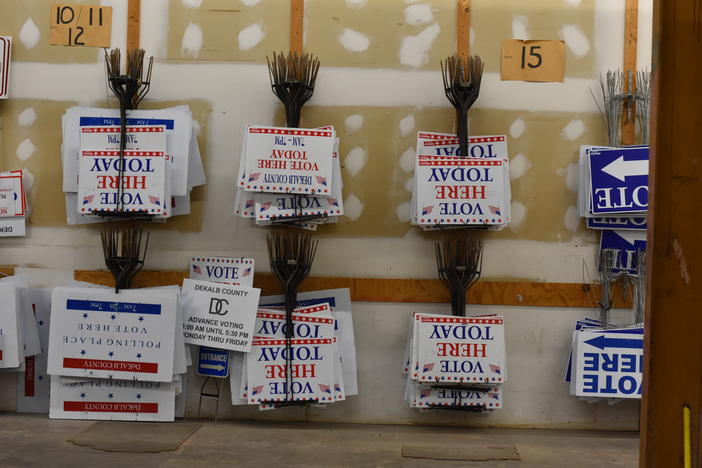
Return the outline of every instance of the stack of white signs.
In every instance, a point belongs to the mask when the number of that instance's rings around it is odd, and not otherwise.
[[[41,353],[41,348],[37,326],[34,317],[29,292],[26,281],[22,277],[11,276],[0,279],[0,300],[4,306],[0,310],[0,370],[20,372],[25,370],[25,357],[34,356]]]
[[[506,379],[504,324],[502,316],[460,317],[415,313],[410,323],[410,336],[405,353],[404,372],[407,376],[405,398],[413,408],[462,408],[471,407],[478,410],[489,410],[502,408],[502,385]]]
[[[319,224],[335,223],[343,213],[342,189],[343,185],[338,154],[338,142],[334,128],[330,126],[313,129],[304,129],[273,127],[247,126],[240,161],[234,214],[255,220],[256,225],[269,225],[275,222],[295,222],[305,228],[315,230]]]
[[[304,292],[298,293],[296,314],[306,312],[317,314],[326,310],[327,304],[330,308],[334,324],[333,337],[335,342],[334,353],[340,358],[340,369],[336,367],[338,362],[334,359],[336,381],[334,389],[339,400],[359,393],[357,375],[356,353],[350,293],[348,288]],[[275,332],[275,337],[285,336],[285,327],[281,331],[279,317],[284,315],[284,296],[279,296],[262,297],[260,303],[268,312],[261,310],[261,314],[271,313],[273,318],[258,317],[257,337],[269,337],[271,332]],[[255,404],[250,401],[248,389],[248,368],[245,355],[234,353],[232,367],[238,371],[232,373],[231,380],[232,401],[234,405]],[[307,332],[306,322],[294,321],[295,331]],[[319,401],[321,408],[335,400],[329,400],[329,394],[324,386],[324,400]],[[276,404],[274,399],[272,403],[260,403],[259,408],[263,410],[276,408]],[[270,387],[277,381],[273,380],[269,384],[269,395],[278,390]],[[299,384],[293,384],[296,390]],[[301,339],[301,334],[294,337]],[[323,309],[315,309],[319,305]],[[252,395],[253,400],[258,395]],[[321,370],[327,370],[326,366]],[[290,398],[296,397],[290,394]],[[264,361],[261,365],[266,365]]]
[[[102,289],[60,287],[53,290],[52,296],[48,362],[48,372],[51,376],[50,405],[50,418],[70,419],[93,419],[139,421],[173,421],[175,414],[175,398],[182,390],[182,375],[188,371],[182,329],[183,318],[179,308],[178,287],[151,288],[140,290],[124,290],[118,294]]]
[[[282,309],[259,309],[256,318],[255,334],[252,349],[242,362],[242,377],[240,381],[232,380],[233,404],[257,404],[262,409],[278,408],[293,402],[326,404],[344,400],[346,396],[339,343],[335,336],[335,321],[329,303],[297,308],[292,315],[293,339],[286,339],[287,327],[285,313]]]
[[[13,171],[0,173],[0,237],[24,236],[26,232],[25,228],[28,211],[24,185],[24,174],[22,170]]]
[[[490,229],[501,229],[509,223],[511,195],[509,165],[506,137],[505,135],[471,137],[469,141],[469,157],[457,157],[459,143],[456,135],[440,133],[419,131],[417,141],[414,183],[413,187],[411,220],[413,225],[419,226],[424,230],[431,230],[449,226],[478,226]]]
[[[578,208],[580,216],[586,218],[588,228],[602,230],[600,249],[612,249],[618,251],[614,270],[634,272],[636,268],[636,252],[646,249],[646,220],[648,204],[648,162],[649,150],[648,146],[617,148],[590,146],[581,146],[580,152],[579,169]]]
[[[609,398],[611,403],[623,398],[641,399],[642,389],[643,357],[643,328],[639,326],[603,329],[599,320],[585,319],[577,322],[573,333],[571,353],[564,381],[570,383],[570,394],[592,401],[602,398]]]
[[[25,371],[17,373],[17,413],[40,413],[49,414],[49,390],[50,380],[47,375],[47,358],[49,334],[51,290],[43,288],[30,288],[29,293],[29,301],[33,311],[33,319],[38,330],[41,352],[37,355],[25,357]]]
[[[69,108],[63,116],[63,139],[62,150],[63,172],[63,189],[66,194],[67,224],[83,224],[102,221],[117,210],[149,216],[156,221],[190,213],[190,193],[193,188],[205,184],[205,176],[190,110],[186,105],[160,110],[135,110],[128,113],[124,159],[120,161],[120,119],[118,110],[77,107]]]

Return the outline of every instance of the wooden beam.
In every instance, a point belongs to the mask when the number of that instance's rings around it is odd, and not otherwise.
[[[290,52],[302,53],[303,47],[303,38],[304,26],[303,22],[304,18],[304,0],[291,0],[291,18],[290,41]]]
[[[127,12],[128,16],[127,31],[127,50],[140,49],[140,27],[141,5],[141,0],[128,0],[128,8]]]
[[[467,59],[470,54],[470,33],[471,11],[471,0],[457,0],[457,34],[456,38],[457,42],[457,55],[463,59]]]
[[[577,307],[596,308],[600,293],[599,286],[594,284],[521,282],[480,281],[469,291],[468,304],[486,305],[557,307]],[[303,282],[300,291],[309,291],[350,287],[352,300],[359,302],[423,303],[447,303],[451,300],[448,291],[439,280],[429,279],[343,278],[339,277],[310,277]],[[173,285],[180,285],[188,273],[180,271],[144,271],[139,273],[135,279],[133,286],[138,287]],[[115,283],[109,271],[77,270],[74,275],[76,280],[111,286]],[[282,292],[276,279],[270,273],[256,273],[254,286],[262,289],[262,295],[280,294]],[[622,294],[614,293],[616,308],[632,307],[630,301],[622,300]]]
[[[699,163],[699,141],[696,136],[702,126],[702,92],[699,85],[702,80],[702,67],[699,60],[700,48],[696,33],[702,18],[697,2],[673,2],[665,0],[654,0],[652,89],[647,260],[647,298],[644,355],[644,389],[641,410],[640,467],[682,467],[684,459],[684,406],[690,406],[691,466],[698,467],[702,464],[701,424],[702,412],[702,353],[700,346],[702,331],[702,247],[699,234],[702,230],[702,218],[697,215],[699,196],[702,191],[702,167]]]
[[[625,7],[625,29],[624,52],[624,92],[633,94],[636,90],[636,84],[638,29],[638,0],[626,0]],[[625,111],[622,116],[622,135],[621,139],[623,145],[632,145],[635,143],[636,125],[636,104],[632,103],[632,110],[630,114]],[[631,76],[631,80],[629,83],[629,76]]]

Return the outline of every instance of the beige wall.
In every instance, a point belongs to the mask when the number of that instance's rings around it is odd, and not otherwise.
[[[347,215],[337,226],[324,227],[313,275],[435,278],[432,235],[424,235],[408,224],[410,162],[417,130],[451,131],[454,115],[442,91],[439,61],[455,51],[455,2],[451,0],[402,1],[398,0],[307,0],[305,49],[318,54],[322,62],[316,93],[303,112],[303,125],[334,124],[340,134]],[[575,211],[577,146],[605,143],[603,127],[590,93],[599,72],[621,66],[623,35],[623,0],[473,0],[472,50],[487,63],[480,97],[470,116],[472,134],[507,134],[512,167],[513,222],[505,231],[485,234],[484,278],[578,282],[591,280],[597,236],[584,228]],[[231,215],[242,130],[247,123],[266,124],[281,123],[280,106],[270,90],[264,56],[289,45],[289,2],[285,0],[143,0],[141,43],[155,58],[153,87],[144,105],[156,107],[179,103],[190,104],[197,120],[209,184],[195,193],[194,214],[168,223],[153,234],[147,269],[184,269],[192,255],[253,255],[259,271],[268,270],[263,230]],[[44,2],[0,0],[0,33],[15,37],[10,101],[0,103],[0,168],[26,168],[33,177],[29,196],[33,211],[26,239],[0,239],[1,263],[64,270],[104,267],[95,227],[66,228],[60,190],[60,115],[68,105],[100,105],[112,101],[105,86],[101,50],[48,46],[48,8]],[[403,407],[395,363],[400,358],[406,316],[413,310],[445,310],[424,305],[356,304],[363,395],[315,417],[344,421],[401,422],[430,422],[632,428],[637,426],[636,403],[587,405],[567,395],[567,388],[558,383],[574,318],[593,311],[491,307],[507,316],[509,362],[516,376],[509,383],[504,412],[489,416],[420,415]],[[499,51],[502,38],[565,39],[567,50],[566,82],[534,84],[499,81]],[[641,1],[639,62],[645,67],[650,57],[650,1]],[[126,0],[99,1],[114,8],[113,46],[125,46]],[[17,149],[28,140],[36,149],[28,159],[19,160]],[[30,124],[17,118],[31,107],[37,117]],[[363,120],[359,129],[350,124],[350,117]],[[260,417],[285,417],[285,413],[268,413]],[[388,389],[380,398],[378,388]]]

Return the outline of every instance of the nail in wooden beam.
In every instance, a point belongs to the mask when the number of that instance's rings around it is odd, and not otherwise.
[[[463,59],[467,59],[470,54],[470,28],[471,6],[471,0],[457,0],[457,55]]]
[[[302,53],[303,45],[303,35],[304,27],[303,23],[304,13],[304,0],[291,0],[291,20],[290,43],[290,52]]]
[[[638,0],[626,0],[625,7],[625,31],[624,54],[624,93],[636,93],[637,47],[638,25]],[[632,109],[631,113],[624,111],[622,118],[622,136],[621,140],[623,145],[632,145],[635,143],[636,123],[636,108],[635,103],[632,103]],[[631,80],[628,79],[631,73]],[[631,82],[631,89],[628,87]]]
[[[128,10],[127,39],[127,50],[140,49],[140,26],[141,0],[128,0]]]

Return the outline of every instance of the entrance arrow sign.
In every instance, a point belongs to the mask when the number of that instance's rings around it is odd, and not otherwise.
[[[648,174],[648,160],[625,160],[623,155],[619,157],[619,158],[602,168],[602,171],[624,182],[627,177],[638,176],[643,176]]]
[[[599,336],[585,341],[585,343],[603,350],[607,348],[615,348],[638,349],[643,349],[643,340],[638,339],[618,338],[608,337],[604,335],[599,335]]]

